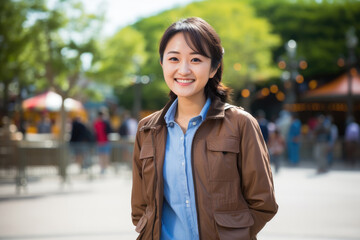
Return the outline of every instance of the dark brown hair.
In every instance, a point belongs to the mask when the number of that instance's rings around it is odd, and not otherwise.
[[[195,51],[206,57],[211,58],[211,69],[213,70],[217,68],[217,72],[215,73],[214,77],[209,79],[205,87],[205,96],[213,99],[218,96],[223,102],[230,101],[230,89],[221,84],[223,68],[223,62],[222,60],[224,51],[222,47],[220,38],[211,25],[201,18],[191,17],[192,18],[182,19],[172,24],[164,33],[160,42],[159,51],[161,64],[163,61],[163,56],[166,47],[171,38],[177,33],[182,32],[189,47]],[[170,90],[170,96],[172,99],[178,97]]]

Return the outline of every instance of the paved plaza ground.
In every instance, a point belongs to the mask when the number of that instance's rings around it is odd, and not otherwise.
[[[86,174],[73,174],[70,178],[70,182],[62,188],[57,177],[52,174],[45,177],[30,177],[26,192],[16,193],[15,186],[12,182],[0,182],[0,239],[13,240],[125,240],[137,239],[130,218],[131,170],[125,165],[120,167],[118,174],[111,172],[102,177],[96,174],[91,182]],[[258,236],[258,240],[351,240],[360,239],[360,171],[340,170],[333,170],[325,174],[317,175],[315,169],[310,167],[303,167],[291,168],[282,168],[274,178],[277,200],[279,204],[279,212]]]

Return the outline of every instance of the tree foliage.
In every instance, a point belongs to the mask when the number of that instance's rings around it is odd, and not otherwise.
[[[141,32],[138,31],[131,26],[127,26],[106,41],[104,45],[100,50],[101,54],[92,70],[92,77],[99,79],[101,79],[107,83],[112,85],[115,87],[122,87],[127,86],[133,83],[133,79],[136,74],[139,74],[139,70],[147,60],[147,53],[145,50],[145,46],[146,42],[144,37]]]
[[[95,39],[97,31],[96,22],[100,21],[99,17],[92,14],[87,14],[79,1],[56,1],[54,5],[51,9],[46,8],[45,11],[39,11],[34,13],[36,20],[32,27],[37,34],[35,40],[37,47],[36,55],[43,68],[38,80],[43,79],[43,81],[37,81],[38,87],[42,89],[52,88],[64,97],[73,96],[79,89],[78,84],[82,74],[88,69],[84,69],[84,57],[92,57],[97,54],[97,47]],[[41,15],[45,15],[48,17],[42,18]]]
[[[265,18],[256,17],[253,7],[248,4],[235,1],[226,1],[210,0],[212,1],[194,2],[184,7],[180,7],[163,12],[155,16],[142,19],[136,23],[131,27],[141,34],[145,40],[145,48],[147,59],[141,67],[139,74],[151,76],[152,82],[143,88],[143,106],[147,109],[158,109],[168,100],[167,96],[168,90],[163,80],[162,71],[159,62],[158,44],[163,33],[170,24],[182,18],[197,16],[203,18],[211,24],[220,35],[225,52],[224,61],[225,66],[224,75],[224,83],[238,91],[249,81],[265,80],[274,77],[279,76],[280,73],[272,62],[271,50],[279,45],[279,37],[271,32],[271,26]],[[121,55],[128,51],[129,46],[125,45],[121,46],[120,42],[117,40],[118,48],[108,48],[114,50],[113,55]],[[126,61],[131,61],[133,55],[129,53],[119,65],[126,65]],[[126,91],[127,98],[131,98],[130,91]],[[125,98],[121,104],[131,101]],[[134,46],[140,43],[133,41]],[[118,36],[119,35],[113,37],[113,42]],[[121,34],[122,29],[118,34]],[[237,67],[234,68],[235,63]]]
[[[101,17],[86,13],[80,2],[76,0],[59,1],[52,1],[52,6],[49,6],[49,2],[44,0],[33,0],[29,1],[21,0],[17,1],[5,0],[0,2],[0,51],[0,81],[3,85],[4,92],[2,98],[5,102],[2,106],[2,112],[5,113],[8,108],[9,95],[7,95],[8,87],[14,85],[14,95],[20,96],[20,92],[29,92],[33,94],[48,89],[53,89],[64,97],[74,96],[79,88],[79,82],[86,69],[83,68],[84,56],[90,57],[96,55],[96,43],[95,38],[101,24]]]
[[[287,0],[272,0],[266,1],[256,0],[248,1],[253,4],[259,16],[267,18],[272,24],[275,32],[281,36],[282,43],[274,52],[274,61],[277,61],[279,56],[284,55],[285,50],[284,45],[288,40],[293,39],[297,41],[298,49],[298,57],[306,59],[309,67],[303,74],[307,79],[316,78],[328,78],[338,74],[344,69],[336,63],[339,58],[346,58],[348,54],[346,43],[346,33],[350,27],[355,27],[357,36],[360,36],[360,2],[356,0],[334,0],[330,1],[300,0],[293,1]],[[360,52],[359,46],[356,50],[358,57]]]
[[[33,79],[30,77],[34,74],[29,68],[32,64],[30,59],[32,59],[30,43],[28,44],[32,37],[32,31],[29,29],[24,29],[23,26],[27,20],[27,12],[31,7],[35,7],[37,6],[26,2],[16,2],[9,0],[0,1],[0,83],[2,86],[1,100],[2,98],[1,110],[1,114],[6,115],[8,110],[9,102],[9,98],[16,93],[20,85],[24,85]]]

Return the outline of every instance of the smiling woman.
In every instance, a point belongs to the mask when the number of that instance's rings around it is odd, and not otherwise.
[[[206,99],[205,98],[204,89],[209,79],[215,75],[217,68],[213,69],[211,67],[211,59],[208,57],[200,54],[189,47],[185,40],[184,33],[177,33],[168,43],[162,61],[162,66],[166,83],[173,93],[178,96],[179,100],[185,98],[190,101],[195,102],[202,106],[204,105]]]
[[[165,32],[161,40],[159,50],[164,79],[170,90],[170,101],[164,108],[140,121],[134,148],[133,163],[132,219],[139,235],[138,239],[160,239],[164,240],[177,239],[217,239],[245,240],[256,239],[256,235],[275,214],[277,210],[267,149],[257,122],[251,115],[239,108],[226,103],[229,98],[229,89],[222,85],[223,51],[219,36],[209,24],[200,18],[187,18],[172,24]]]

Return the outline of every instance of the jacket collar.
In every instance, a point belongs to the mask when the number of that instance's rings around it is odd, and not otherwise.
[[[162,126],[166,125],[166,123],[164,117],[166,113],[174,101],[176,99],[171,99],[164,107],[164,108],[159,111],[154,113],[152,117],[150,117],[149,121],[142,127],[141,127],[140,131],[143,131],[153,129],[158,129]],[[217,97],[215,97],[212,101],[205,120],[208,119],[213,119],[224,118],[225,114],[226,104],[223,102]]]

